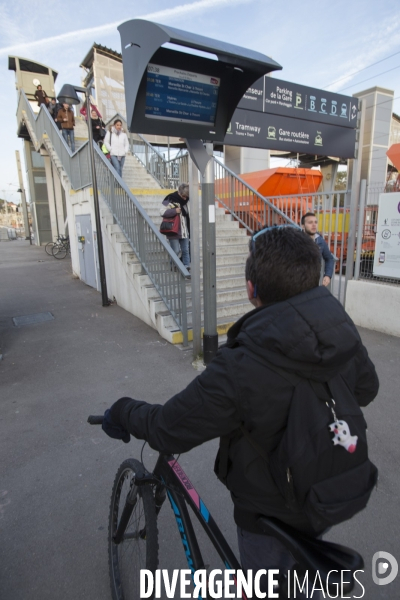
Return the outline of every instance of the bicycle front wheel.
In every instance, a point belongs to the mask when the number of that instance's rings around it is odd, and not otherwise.
[[[135,473],[143,467],[139,461],[132,459],[128,459],[122,463],[118,471],[114,482],[110,506],[109,523],[109,564],[112,596],[113,600],[137,600],[140,596],[140,569],[149,569],[154,573],[158,565],[158,535],[156,511],[152,487],[148,485],[137,487],[134,482]],[[114,540],[123,511],[125,519],[128,505],[132,507],[125,530],[120,543],[116,544]]]
[[[45,246],[45,251],[48,255],[52,256],[52,250],[55,245],[55,243],[53,242],[48,242]]]
[[[52,253],[55,258],[59,259],[63,259],[66,257],[67,253],[67,249],[65,245],[61,244],[55,244],[52,249]]]

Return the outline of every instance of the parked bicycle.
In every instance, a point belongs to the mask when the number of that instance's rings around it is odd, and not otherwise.
[[[54,257],[58,259],[64,259],[70,251],[70,245],[69,236],[59,235],[61,236],[57,236],[56,241],[47,243],[45,247],[45,250],[47,254]]]
[[[203,501],[174,456],[160,453],[156,465],[152,473],[146,470],[142,462],[134,459],[127,459],[119,467],[113,485],[109,516],[108,541],[110,582],[113,600],[137,600],[140,596],[140,569],[146,569],[154,573],[158,566],[158,535],[157,518],[164,502],[168,498],[176,520],[189,568],[193,575],[199,569],[207,570],[188,510],[191,508],[220,557],[225,569],[240,570],[241,566]],[[310,537],[273,518],[260,517],[259,522],[260,532],[278,538],[290,551],[297,562],[296,573],[308,572],[309,581],[314,581],[317,571],[329,597],[337,597],[337,590],[341,588],[346,596],[354,588],[356,571],[364,569],[363,558],[357,552],[344,546]],[[280,578],[279,590],[275,590],[281,599],[293,597],[288,589],[293,580],[289,575]],[[102,425],[103,416],[89,416],[88,423],[94,425]],[[346,571],[345,582],[342,576],[342,571]],[[242,598],[248,598],[243,591]]]

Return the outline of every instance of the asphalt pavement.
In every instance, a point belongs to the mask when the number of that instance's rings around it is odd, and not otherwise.
[[[125,395],[155,403],[163,403],[197,376],[190,351],[182,351],[162,340],[157,332],[116,305],[102,307],[100,294],[73,276],[69,259],[59,261],[46,255],[44,249],[29,245],[26,241],[0,242],[0,421],[0,600],[110,600],[107,549],[108,510],[112,484],[119,464],[128,456],[140,457],[143,443],[134,439],[129,446],[106,437],[99,429],[86,423],[88,414],[101,414],[115,400]],[[331,530],[327,538],[359,550],[365,558],[365,573],[359,577],[365,589],[357,587],[353,593],[368,600],[397,600],[400,596],[400,575],[392,584],[376,586],[372,581],[371,558],[378,551],[390,552],[400,563],[399,474],[399,403],[400,339],[362,328],[360,333],[377,368],[381,383],[379,397],[364,411],[369,427],[370,456],[380,469],[379,485],[366,510],[349,522]],[[236,553],[236,537],[229,495],[213,474],[213,463],[218,443],[213,441],[180,457],[180,462]],[[186,568],[186,563],[172,513],[166,503],[160,515],[160,568]],[[13,318],[49,313],[49,319],[32,324],[14,323]],[[155,464],[156,455],[147,445],[142,452],[147,468]],[[205,549],[206,562],[218,568],[217,559]]]

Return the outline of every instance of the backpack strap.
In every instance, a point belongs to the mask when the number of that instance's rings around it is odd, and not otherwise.
[[[268,367],[280,375],[295,387],[302,381],[308,381],[317,397],[326,402],[331,402],[332,398],[328,383],[317,382],[309,379],[303,378],[287,371],[268,362]],[[267,464],[270,462],[267,454],[263,448],[253,439],[249,431],[242,424],[240,429],[251,445]],[[228,445],[227,452],[229,451],[229,443]]]
[[[295,387],[302,381],[308,381],[319,399],[326,401],[331,401],[331,396],[328,384],[318,382],[300,377],[268,362],[268,368],[279,374],[283,378]],[[226,480],[229,468],[229,449],[231,441],[235,435],[229,434],[220,437],[220,444],[214,470],[220,481],[226,485]],[[242,424],[236,433],[240,431],[254,449],[268,465],[269,459],[267,454],[263,448],[253,439],[250,432]],[[247,352],[253,354],[247,347]]]

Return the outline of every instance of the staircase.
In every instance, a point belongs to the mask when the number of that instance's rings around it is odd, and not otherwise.
[[[94,157],[102,220],[103,241],[109,294],[115,297],[119,304],[158,330],[161,336],[172,343],[186,343],[192,338],[191,283],[186,269],[172,251],[166,239],[158,230],[161,221],[160,210],[162,200],[170,190],[161,187],[136,156],[128,155],[125,161],[122,182],[98,146],[94,145]],[[217,331],[222,337],[232,323],[252,308],[247,298],[244,279],[244,268],[248,252],[248,236],[245,222],[229,199],[238,196],[242,206],[255,201],[263,203],[267,223],[273,223],[276,218],[287,217],[215,159],[224,175],[215,178],[225,182],[228,187],[223,189],[216,204],[217,319]],[[19,124],[25,124],[29,136],[37,150],[45,146],[57,170],[66,193],[73,269],[79,276],[80,270],[78,256],[78,235],[75,225],[75,216],[83,214],[93,214],[93,203],[89,149],[87,142],[87,123],[77,116],[75,130],[76,152],[72,155],[47,111],[42,109],[36,116],[22,90],[18,103],[17,116]],[[171,173],[177,172],[182,180],[184,160],[181,156],[178,170],[172,164]],[[157,154],[150,145],[144,140],[146,156]],[[167,171],[161,161],[159,172],[165,175]]]
[[[234,220],[231,215],[226,214],[224,209],[216,207],[216,253],[217,275],[217,329],[220,336],[224,336],[226,332],[233,323],[245,313],[252,308],[248,300],[245,285],[244,268],[248,252],[248,237],[245,230],[240,228],[238,222]],[[169,190],[161,190],[156,194],[151,194],[149,189],[148,193],[141,194],[136,191],[135,195],[157,227],[161,224],[160,210],[162,201]],[[189,284],[187,290],[188,324],[191,328],[192,317],[191,310],[191,289]],[[169,326],[169,318],[164,314],[166,330]],[[201,268],[201,291],[202,289],[202,266]],[[152,303],[157,303],[157,299],[153,299]],[[191,332],[189,328],[189,339],[191,339]]]
[[[244,267],[248,251],[248,237],[244,229],[239,228],[239,223],[225,213],[224,209],[216,207],[217,287],[217,325],[220,341],[224,341],[225,333],[233,323],[252,307],[248,301],[244,280]],[[182,343],[182,334],[166,306],[148,276],[142,273],[140,263],[130,247],[119,226],[113,222],[112,216],[104,204],[102,208],[103,221],[109,240],[116,249],[127,272],[127,277],[139,292],[143,302],[147,305],[152,324],[166,340],[172,343]],[[123,179],[158,229],[161,222],[160,210],[163,198],[172,190],[163,189],[147,172],[145,168],[135,156],[127,155],[123,170]],[[189,281],[186,286],[188,316],[188,339],[192,340],[191,286]],[[126,302],[116,297],[117,302],[126,306]],[[201,291],[202,289],[202,268],[201,270]]]

